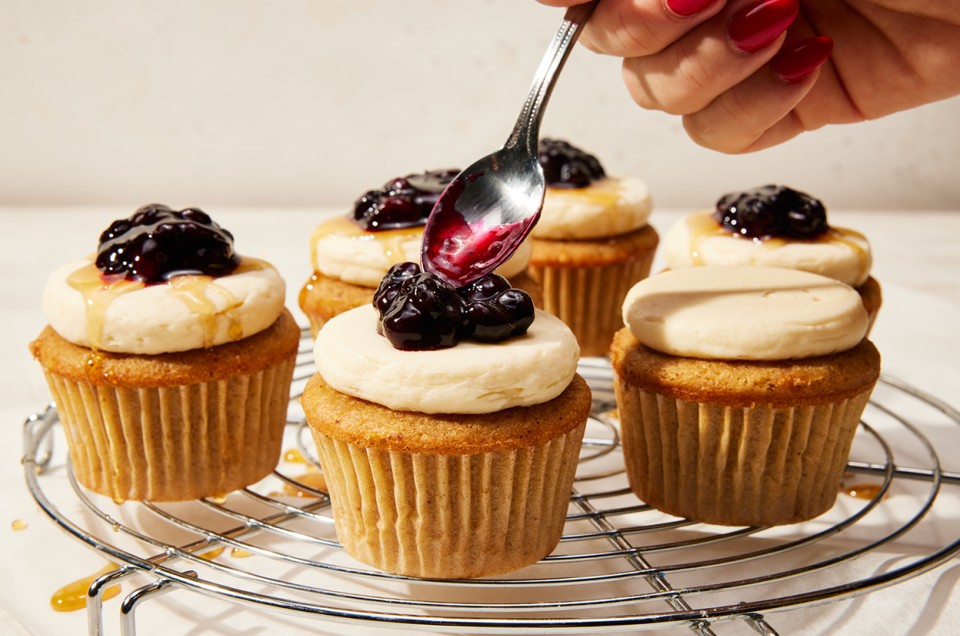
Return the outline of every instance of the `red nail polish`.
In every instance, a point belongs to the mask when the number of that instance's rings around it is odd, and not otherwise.
[[[764,0],[734,14],[729,21],[727,29],[730,40],[737,49],[747,53],[756,51],[771,43],[790,26],[797,16],[799,9],[798,0]]]
[[[833,41],[827,36],[818,36],[785,44],[773,59],[771,63],[772,70],[784,81],[790,83],[799,81],[808,76],[828,59],[833,49]]]
[[[702,11],[715,2],[715,0],[666,0],[666,4],[669,10],[676,15],[682,17],[690,17]]]

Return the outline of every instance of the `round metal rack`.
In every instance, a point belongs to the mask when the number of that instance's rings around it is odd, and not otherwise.
[[[136,634],[135,609],[161,592],[195,593],[245,605],[351,625],[453,633],[607,633],[680,626],[702,635],[714,634],[717,622],[739,623],[748,633],[777,634],[769,615],[782,611],[847,599],[893,585],[933,569],[960,552],[960,527],[939,546],[917,554],[915,537],[933,524],[945,489],[960,485],[960,475],[943,470],[935,448],[944,443],[960,444],[960,413],[937,399],[890,377],[882,377],[857,434],[842,493],[833,509],[809,523],[770,528],[735,528],[710,526],[664,515],[639,501],[628,488],[623,470],[609,362],[598,358],[583,359],[579,370],[594,390],[594,403],[561,543],[546,560],[511,575],[492,579],[445,581],[413,579],[376,571],[350,559],[337,543],[328,499],[318,481],[319,467],[296,399],[313,370],[309,336],[304,332],[292,394],[285,455],[270,478],[224,498],[166,504],[147,502],[117,503],[85,490],[73,477],[66,459],[55,406],[28,418],[24,427],[24,475],[31,494],[58,527],[118,565],[116,569],[94,580],[88,595],[87,620],[91,635],[104,632],[102,592],[122,579],[140,582],[119,606],[121,633]],[[871,557],[911,542],[893,568],[862,567]]]

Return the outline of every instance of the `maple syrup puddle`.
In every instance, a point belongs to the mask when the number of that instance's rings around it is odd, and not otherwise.
[[[283,488],[283,494],[300,498],[310,498],[317,497],[315,491],[319,491],[324,493],[328,492],[325,478],[322,472],[315,471],[303,474],[291,479],[307,488],[299,488],[297,484],[284,483]]]
[[[854,481],[855,477],[852,473],[845,473],[844,477],[841,483],[840,491],[848,496],[859,499],[867,500],[871,500],[876,498],[883,488],[883,483],[865,482],[858,482]]]
[[[89,589],[94,580],[118,568],[112,563],[105,566],[94,574],[71,582],[57,590],[50,599],[50,604],[53,610],[60,612],[70,612],[86,608]],[[120,584],[115,584],[104,588],[101,594],[101,598],[104,602],[120,594]]]
[[[295,463],[306,464],[307,460],[299,449],[294,448],[288,450],[284,452],[283,456],[283,460],[288,463]]]

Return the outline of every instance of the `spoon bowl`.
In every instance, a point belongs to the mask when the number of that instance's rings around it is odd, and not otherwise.
[[[593,1],[569,8],[559,29],[542,60],[523,108],[510,137],[501,149],[476,161],[462,171],[442,192],[427,221],[423,238],[421,258],[423,268],[456,286],[464,286],[492,271],[513,253],[537,222],[544,201],[545,179],[537,154],[540,123],[554,84],[583,26],[595,7]]]

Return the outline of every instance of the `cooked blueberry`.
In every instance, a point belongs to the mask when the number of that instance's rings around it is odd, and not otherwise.
[[[398,283],[396,293],[386,311],[382,314],[378,328],[394,347],[404,350],[426,350],[450,347],[456,345],[461,319],[461,300],[454,289],[432,273],[422,272]]]
[[[510,335],[515,336],[525,333],[534,320],[535,309],[531,296],[522,290],[512,288],[501,293],[497,298],[497,302],[507,313],[511,321],[512,327]]]
[[[750,190],[726,194],[718,200],[714,219],[731,232],[747,237],[760,239],[775,237],[804,239],[816,237],[829,229],[824,206],[818,199],[785,186],[768,185]]]
[[[440,194],[460,171],[453,169],[443,169],[391,179],[381,189],[368,191],[354,203],[353,219],[368,232],[419,226],[424,224]]]
[[[114,221],[101,235],[95,265],[105,274],[123,276],[129,280],[157,283],[179,274],[199,274],[219,276],[231,273],[239,263],[239,256],[235,254],[232,234],[211,220],[207,214],[196,208],[175,211],[162,204],[149,204],[138,209],[131,217]]]
[[[470,338],[484,342],[493,342],[506,339],[512,334],[513,326],[509,316],[505,308],[493,302],[485,302],[473,301],[464,303],[463,308],[463,319],[461,329],[462,338]]]
[[[540,140],[538,151],[538,158],[543,169],[547,185],[557,187],[583,188],[589,186],[593,182],[605,177],[605,171],[597,158],[565,141],[551,138],[544,138]]]
[[[506,279],[492,273],[465,287],[456,289],[432,273],[422,272],[416,263],[402,263],[392,267],[381,282],[374,296],[374,305],[379,314],[378,332],[387,337],[396,348],[407,350],[437,349],[454,346],[462,337],[484,342],[494,342],[525,333],[534,320],[534,304],[527,293],[511,287]]]
[[[464,318],[461,333],[463,337],[485,342],[495,342],[525,333],[534,320],[534,306],[531,298],[526,292],[512,288],[508,288],[485,300],[464,300]]]
[[[390,268],[385,276],[381,281],[374,295],[374,304],[381,316],[386,313],[399,291],[401,283],[421,273],[421,269],[418,264],[411,262],[403,262],[394,265]]]
[[[495,274],[488,274],[473,282],[464,287],[459,288],[458,291],[465,300],[474,301],[485,301],[493,299],[502,292],[511,289],[510,283],[504,278]]]

